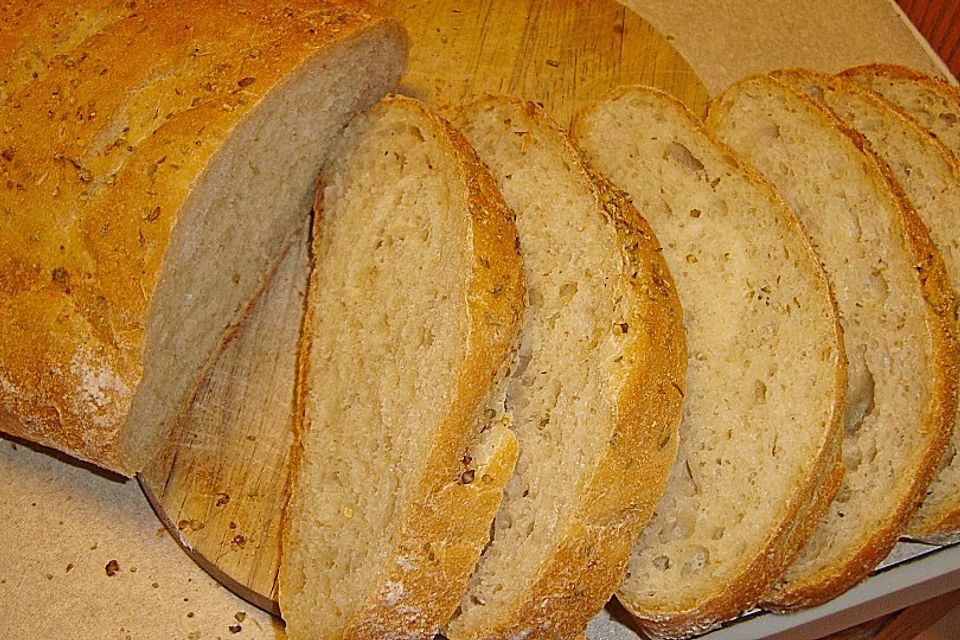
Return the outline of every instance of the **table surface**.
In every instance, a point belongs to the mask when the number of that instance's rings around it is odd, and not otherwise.
[[[160,524],[134,481],[119,479],[22,443],[0,439],[0,590],[0,617],[6,638],[171,638],[194,640],[221,638],[283,638],[282,624],[232,594],[210,578],[186,556]],[[845,66],[873,61],[903,63],[936,73],[945,70],[890,0],[795,0],[789,3],[773,0],[731,3],[720,0],[674,1],[622,0],[667,36],[714,94],[741,77],[782,66],[806,66],[833,71]],[[916,638],[934,640],[958,637],[960,610],[955,607],[938,623]]]

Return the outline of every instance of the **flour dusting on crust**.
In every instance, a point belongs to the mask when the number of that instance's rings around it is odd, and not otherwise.
[[[116,372],[105,359],[81,346],[76,352],[70,363],[69,373],[77,377],[79,384],[68,399],[78,415],[89,415],[94,425],[103,428],[114,426],[118,411],[117,402],[127,400],[133,395],[133,391]]]

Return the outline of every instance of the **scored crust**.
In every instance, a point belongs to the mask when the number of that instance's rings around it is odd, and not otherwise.
[[[422,472],[408,502],[401,507],[390,537],[391,556],[386,566],[379,568],[374,592],[358,595],[358,604],[335,637],[363,639],[395,637],[401,629],[406,637],[432,638],[456,608],[468,578],[489,535],[489,527],[501,499],[503,487],[511,475],[517,454],[516,438],[506,429],[485,445],[491,453],[484,468],[474,469],[476,481],[463,482],[470,453],[481,444],[485,404],[497,387],[494,383],[516,339],[525,302],[525,291],[515,226],[494,182],[462,136],[447,123],[415,100],[392,95],[373,108],[371,115],[382,109],[402,109],[414,112],[424,127],[434,131],[446,154],[444,161],[457,170],[469,209],[473,272],[466,291],[469,315],[466,353],[454,395],[422,465]],[[310,389],[308,367],[313,333],[324,329],[315,326],[312,311],[317,297],[325,294],[317,288],[317,272],[314,266],[301,341],[296,411],[298,439],[303,435],[307,395],[324,391]],[[290,548],[296,537],[292,533],[293,497],[284,519],[283,565],[289,563]],[[281,610],[286,599],[294,600],[296,594],[289,592],[282,568],[280,588]],[[298,478],[303,453],[295,444],[292,477]],[[322,206],[317,207],[315,238],[323,234]],[[398,596],[397,585],[404,586]]]
[[[636,335],[624,359],[635,358],[619,395],[611,438],[580,496],[568,526],[556,534],[553,549],[540,566],[536,576],[506,608],[505,612],[466,627],[455,619],[445,632],[456,640],[464,638],[533,637],[562,639],[582,632],[587,622],[604,606],[622,578],[634,539],[650,515],[663,489],[675,455],[686,358],[679,300],[653,231],[625,196],[588,165],[561,129],[532,102],[503,97],[486,97],[465,108],[463,112],[499,104],[510,107],[510,112],[524,115],[535,141],[556,148],[555,154],[569,161],[589,189],[597,208],[615,229],[623,263],[623,277],[635,296],[629,332]],[[466,115],[455,121],[462,125]]]
[[[796,239],[806,253],[812,279],[818,282],[832,318],[832,339],[835,344],[836,359],[832,368],[834,378],[834,401],[817,450],[812,472],[789,502],[789,506],[774,528],[764,534],[763,545],[751,553],[751,561],[725,583],[718,585],[704,597],[691,595],[683,601],[662,600],[650,607],[624,586],[618,590],[617,598],[649,633],[663,638],[683,638],[709,631],[753,606],[797,555],[839,488],[843,470],[841,459],[843,400],[846,383],[846,359],[842,344],[842,333],[831,285],[819,264],[819,259],[795,216],[769,182],[731,150],[712,138],[697,118],[681,103],[661,91],[647,87],[622,87],[577,115],[573,127],[574,140],[587,149],[587,156],[602,153],[594,146],[603,142],[587,143],[590,118],[608,103],[631,97],[654,104],[662,111],[671,110],[690,130],[702,134],[704,144],[714,145],[725,161],[748,179],[770,204],[770,209],[796,231]],[[681,285],[680,298],[693,293],[683,291]],[[695,359],[691,358],[690,368],[697,366]]]
[[[771,92],[795,103],[821,122],[826,132],[835,132],[854,146],[851,151],[866,168],[866,175],[893,213],[896,227],[891,233],[899,233],[905,249],[915,263],[916,283],[925,305],[926,324],[930,334],[932,391],[921,428],[927,439],[927,445],[900,500],[890,509],[884,525],[869,531],[862,531],[851,554],[847,554],[842,566],[831,566],[803,575],[791,575],[791,569],[765,597],[762,606],[777,611],[787,611],[818,605],[842,593],[864,578],[892,549],[910,517],[917,509],[924,490],[931,479],[948,440],[956,410],[958,353],[949,318],[952,308],[952,296],[944,266],[930,239],[929,234],[885,164],[877,158],[862,135],[850,129],[824,108],[780,81],[768,76],[756,76],[737,83],[713,102],[707,120],[709,129],[716,131],[722,128],[721,123],[730,120],[729,112],[738,94],[750,91]]]

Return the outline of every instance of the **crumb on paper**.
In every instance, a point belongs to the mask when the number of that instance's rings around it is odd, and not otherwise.
[[[116,559],[111,559],[105,566],[105,572],[108,577],[112,577],[121,570],[118,562]]]
[[[177,529],[181,531],[188,528],[192,531],[197,531],[203,529],[205,525],[205,523],[195,518],[190,519],[181,519],[177,524]]]

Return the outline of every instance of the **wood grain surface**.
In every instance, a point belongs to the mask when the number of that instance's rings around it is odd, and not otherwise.
[[[239,331],[228,344],[181,419],[167,454],[140,475],[140,484],[157,513],[188,553],[220,582],[255,605],[277,614],[276,579],[279,562],[279,530],[287,483],[287,455],[292,439],[292,404],[296,351],[308,266],[306,238],[295,247]],[[473,96],[504,92],[541,102],[549,113],[565,126],[577,110],[621,84],[638,83],[654,85],[678,97],[697,113],[704,113],[709,97],[702,83],[666,39],[635,14],[612,0],[482,0],[385,1],[409,30],[412,43],[409,71],[400,91],[421,98],[444,113]]]
[[[471,97],[486,94],[516,95],[542,103],[549,114],[566,127],[576,112],[617,85],[635,83],[656,86],[680,99],[698,114],[704,114],[709,96],[702,83],[665,37],[632,11],[613,1],[551,0],[448,0],[412,1],[392,0],[387,3],[409,31],[413,44],[410,54],[410,68],[401,90],[438,107],[442,115]]]
[[[227,344],[178,423],[170,449],[139,476],[141,487],[167,528],[197,562],[228,588],[259,607],[277,614],[275,586],[279,565],[280,526],[288,478],[287,458],[292,441],[294,378],[309,266],[307,229],[299,242],[292,247],[274,277],[233,339]]]
[[[825,637],[820,640],[950,640],[960,636],[960,591],[951,591],[929,600]],[[953,621],[947,620],[942,629],[933,628],[943,619],[953,616]]]
[[[920,32],[928,41],[954,75],[960,74],[960,0],[898,0],[898,3]]]

